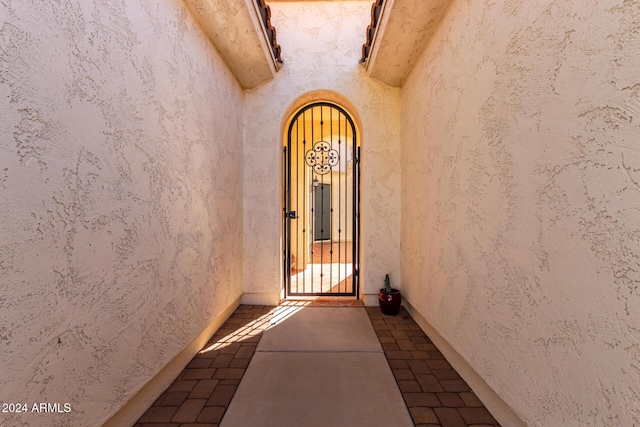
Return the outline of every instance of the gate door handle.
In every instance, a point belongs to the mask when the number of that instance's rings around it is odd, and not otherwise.
[[[296,211],[289,211],[286,215],[288,219],[296,219],[299,217],[296,215]]]

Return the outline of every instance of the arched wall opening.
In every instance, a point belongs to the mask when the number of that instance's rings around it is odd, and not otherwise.
[[[316,91],[300,96],[287,110],[281,123],[281,139],[283,146],[281,169],[283,219],[281,227],[282,269],[282,284],[281,297],[318,296],[354,296],[360,298],[359,276],[360,264],[360,198],[359,161],[361,138],[359,119],[355,109],[348,100],[335,92],[325,91]]]

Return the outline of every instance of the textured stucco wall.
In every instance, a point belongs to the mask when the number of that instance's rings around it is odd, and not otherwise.
[[[640,84],[640,3],[620,0],[455,1],[422,58],[402,89],[402,277],[406,296],[419,312],[435,327],[527,424],[534,426],[640,426]]]
[[[0,3],[0,307],[0,402],[69,402],[71,414],[0,414],[1,425],[97,426],[119,408],[242,293],[242,215],[241,211],[243,94],[240,87],[179,1],[72,0],[53,2],[10,0]]]
[[[371,1],[349,2],[278,2],[271,4],[272,14],[271,22],[277,29],[285,63],[273,81],[246,93],[244,204],[245,244],[244,289],[246,293],[277,295],[281,289],[282,155],[284,121],[299,98],[314,91],[328,91],[337,94],[352,104],[361,120],[362,162],[362,282],[366,293],[376,293],[386,272],[390,272],[399,279],[400,174],[399,161],[400,91],[370,79],[358,65],[366,27],[370,21]]]

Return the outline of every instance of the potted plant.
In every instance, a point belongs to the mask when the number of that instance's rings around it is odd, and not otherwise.
[[[382,314],[386,315],[390,315],[394,316],[398,314],[400,309],[401,303],[401,295],[399,290],[391,287],[390,282],[389,276],[390,275],[386,274],[385,279],[385,287],[380,289],[379,296],[379,303]]]

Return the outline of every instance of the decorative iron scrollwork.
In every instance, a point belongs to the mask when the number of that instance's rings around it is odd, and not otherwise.
[[[331,148],[331,143],[324,141],[317,141],[312,148],[305,153],[305,160],[307,165],[313,168],[314,172],[320,175],[324,175],[330,172],[334,166],[338,165],[339,161],[339,154],[337,150]]]

